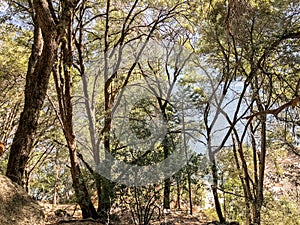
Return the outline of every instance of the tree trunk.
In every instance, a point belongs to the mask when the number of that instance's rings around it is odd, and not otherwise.
[[[223,223],[225,222],[225,219],[223,215],[221,205],[220,203],[217,189],[218,185],[218,177],[216,163],[214,154],[212,152],[211,147],[209,147],[209,154],[211,166],[212,177],[213,177],[212,191],[214,199],[215,207],[218,217],[220,222]]]
[[[102,190],[101,188],[100,204],[98,208],[100,215],[102,219],[107,220],[108,217],[110,212],[111,207],[114,197],[114,183],[108,179],[104,178],[103,176],[101,182]],[[104,129],[103,128],[104,143],[105,155],[111,152],[110,147],[110,142],[111,122],[111,118],[110,113],[107,113],[105,120]],[[109,92],[107,89],[105,93],[106,94],[105,103],[106,112],[110,112],[111,110],[111,105],[109,104],[110,100]],[[109,164],[107,171],[107,175],[109,176],[111,169]],[[104,155],[105,159],[108,157]]]
[[[163,199],[164,209],[170,210],[170,200],[171,184],[171,180],[170,178],[166,178],[164,181],[164,201]],[[164,159],[167,159],[170,154],[170,146],[171,140],[167,133],[166,136],[164,139],[162,145],[163,143],[164,155]],[[164,115],[165,121],[167,121],[166,119],[167,117],[165,112],[165,108],[162,109]]]
[[[190,215],[193,215],[193,207],[192,198],[192,194],[191,179],[191,175],[189,171],[188,172],[188,185],[189,201],[189,207]]]
[[[239,162],[236,146],[235,140],[236,139],[232,138],[233,146],[233,150],[236,166],[238,171],[240,171],[239,177],[241,181],[245,198],[245,204],[246,210],[245,208],[246,220],[246,225],[250,225],[252,222],[251,213],[251,209],[250,205],[253,201],[253,199],[250,188],[250,178],[249,176],[247,164],[242,163],[243,167],[243,173]],[[237,136],[236,137],[238,142],[239,154],[241,161],[245,161],[244,155],[242,149],[242,143],[239,141]],[[235,132],[236,136],[237,134],[237,132]],[[236,131],[235,128],[234,131]]]
[[[164,209],[170,210],[170,202],[171,184],[171,180],[170,178],[166,178],[164,181],[164,196],[163,203]],[[172,138],[169,134],[169,128],[167,127],[167,130],[166,135],[163,140],[162,142],[164,154],[164,160],[165,160],[169,157],[171,148]],[[163,101],[159,98],[157,98],[158,103],[160,107],[161,113],[163,116],[164,121],[168,124],[167,125],[168,127],[169,121],[166,110],[167,104],[167,102],[161,102]]]
[[[164,209],[168,209],[166,210],[170,209],[170,190],[171,182],[170,178],[166,178],[168,179],[165,179],[164,184]]]
[[[77,4],[71,0],[63,2],[62,7],[63,15],[61,19],[60,33],[61,39],[61,55],[60,62],[58,59],[57,68],[53,70],[55,84],[58,98],[60,115],[64,133],[69,151],[71,166],[71,174],[77,202],[81,209],[83,218],[97,218],[99,217],[93,205],[83,177],[80,168],[77,156],[76,140],[73,125],[73,107],[72,94],[73,84],[72,79],[73,49],[73,25],[74,11]]]
[[[258,158],[259,158],[259,171],[258,175],[259,179],[258,178],[257,193],[257,198],[254,204],[255,206],[254,210],[253,211],[253,220],[255,224],[260,225],[261,223],[261,210],[263,203],[264,197],[263,193],[264,187],[264,179],[265,167],[266,147],[266,115],[262,115],[260,121],[261,119],[261,151]]]
[[[255,200],[253,204],[253,220],[254,224],[260,225],[261,223],[261,209],[263,204],[264,196],[263,191],[264,193],[264,180],[265,168],[266,150],[267,152],[266,145],[266,137],[267,133],[266,132],[267,126],[266,122],[267,116],[265,113],[258,118],[261,126],[260,135],[260,152],[256,152],[258,160],[258,166],[256,161],[255,169],[257,174],[255,179],[256,183],[255,192],[256,196]],[[268,106],[267,104],[263,103],[259,95],[255,95],[254,98],[254,102],[255,100],[259,112],[263,112]],[[252,87],[255,91],[259,86],[260,88],[260,83],[261,81],[256,77],[255,76],[254,83],[254,87]],[[255,140],[253,140],[254,148],[256,148],[256,145]]]
[[[181,209],[181,202],[180,204],[181,199],[180,186],[180,179],[178,178],[176,179],[177,193],[177,197],[176,204],[175,208],[180,209]]]
[[[78,161],[76,154],[76,143],[75,136],[70,136],[66,139],[68,139],[68,144],[70,157],[71,165],[71,173],[73,182],[73,186],[75,191],[77,203],[79,204],[82,212],[82,217],[85,218],[90,218],[90,217],[95,219],[99,218],[99,216],[96,211],[91,200],[90,196],[80,169]]]
[[[48,86],[49,80],[53,65],[57,48],[57,33],[55,23],[52,19],[48,4],[46,0],[33,0],[33,6],[35,13],[33,20],[34,24],[34,41],[31,54],[28,65],[25,90],[25,102],[23,110],[20,117],[19,124],[12,143],[6,174],[11,180],[23,186],[23,181],[25,170],[34,139],[38,123],[39,113],[42,108]]]
[[[53,190],[54,194],[53,192],[53,203],[55,206],[58,202],[59,204],[58,197],[58,188],[59,172],[59,149],[56,149],[55,159],[55,163],[54,168],[55,178]]]
[[[95,90],[93,88],[91,96],[89,93],[89,89],[88,80],[87,76],[85,72],[85,67],[83,53],[84,52],[83,45],[83,35],[84,27],[82,18],[84,13],[85,8],[85,4],[82,4],[80,8],[80,18],[79,25],[78,38],[75,43],[78,52],[79,70],[83,87],[83,91],[86,111],[88,119],[88,123],[89,133],[93,154],[94,164],[95,162],[95,168],[98,168],[100,164],[100,145],[99,147],[100,140],[97,136],[95,117],[95,98],[94,94]],[[90,171],[92,174],[95,181],[96,188],[98,201],[98,205],[97,212],[101,212],[101,207],[102,185],[102,179],[100,174],[96,171]]]
[[[250,181],[249,178],[250,177],[246,178],[245,171],[246,170],[243,170],[244,174],[244,177],[243,175],[239,161],[236,148],[235,140],[236,139],[232,138],[233,152],[234,157],[237,170],[240,171],[239,177],[241,181],[245,198],[245,204],[246,210],[245,208],[246,220],[246,225],[248,225],[252,223],[251,214],[251,209],[250,205],[253,200],[252,197],[250,190],[249,182]],[[240,149],[239,153],[239,156],[242,157],[242,156],[240,153],[242,152]],[[242,147],[241,143],[237,146]],[[245,180],[248,179],[249,180],[247,183]],[[243,158],[242,161],[244,160]],[[247,173],[248,175],[248,172]]]

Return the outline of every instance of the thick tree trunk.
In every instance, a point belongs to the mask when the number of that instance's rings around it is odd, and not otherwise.
[[[51,73],[57,47],[57,34],[55,24],[50,13],[48,4],[46,0],[33,0],[33,6],[36,14],[34,17],[34,42],[32,48],[32,52],[29,60],[26,78],[25,95],[25,102],[23,110],[20,117],[18,128],[15,134],[11,148],[6,174],[11,180],[23,186],[23,181],[26,164],[27,164],[31,150],[38,123],[39,113],[42,108],[48,86],[50,75]]]

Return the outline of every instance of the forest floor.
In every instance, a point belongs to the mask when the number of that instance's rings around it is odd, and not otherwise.
[[[98,225],[102,223],[89,219],[85,220],[81,220],[81,214],[78,206],[65,204],[61,205],[54,205],[46,203],[40,203],[44,210],[46,218],[46,225]],[[169,225],[180,225],[184,224],[189,225],[201,225],[206,223],[207,219],[202,211],[194,212],[192,217],[189,215],[186,210],[172,210],[169,214],[165,214],[160,216],[159,218],[155,218],[151,221],[150,225],[162,225],[160,224]],[[112,225],[133,225],[131,214],[129,210],[118,210],[113,214],[117,215],[117,219],[111,222]]]

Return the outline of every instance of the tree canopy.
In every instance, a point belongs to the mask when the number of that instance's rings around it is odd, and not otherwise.
[[[110,221],[114,210],[124,207],[131,213],[133,224],[144,225],[149,224],[160,207],[167,213],[174,208],[184,207],[191,215],[198,206],[209,220],[217,220],[221,223],[237,221],[241,224],[298,224],[300,220],[299,209],[299,175],[300,147],[299,143],[300,61],[300,2],[296,0],[244,0],[158,1],[136,0],[132,1],[48,0],[2,0],[0,10],[0,78],[1,82],[0,103],[1,142],[5,145],[6,152],[2,157],[0,168],[3,173],[37,199],[55,204],[64,203],[79,204],[83,219],[90,218],[104,222]]]

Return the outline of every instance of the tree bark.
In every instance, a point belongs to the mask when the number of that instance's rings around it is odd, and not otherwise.
[[[262,224],[261,223],[261,209],[263,204],[264,196],[263,192],[264,190],[264,180],[265,168],[266,148],[266,115],[262,115],[260,121],[261,119],[261,131],[260,135],[261,141],[261,151],[259,154],[259,167],[258,180],[258,184],[256,189],[256,193],[257,197],[255,203],[254,201],[253,219],[254,223],[258,225]]]
[[[171,180],[170,178],[166,178],[164,181],[164,197],[163,201],[164,205],[164,209],[170,210],[170,202],[171,184]],[[169,157],[170,153],[170,147],[171,141],[169,136],[168,138],[168,134],[167,134],[163,141],[164,159],[167,159]],[[164,114],[164,118],[166,119],[165,107],[164,106],[162,110]]]
[[[69,152],[71,167],[71,174],[77,202],[81,209],[83,218],[87,218],[91,217],[95,219],[99,217],[93,205],[80,169],[79,162],[77,156],[77,150],[75,134],[73,124],[73,97],[72,93],[73,89],[72,73],[73,57],[73,23],[74,13],[76,6],[76,1],[71,0],[67,0],[62,3],[62,11],[64,12],[61,18],[60,27],[61,57],[59,61],[57,58],[57,67],[53,71],[55,84],[58,98],[60,115],[62,125]]]
[[[52,19],[48,4],[46,0],[33,0],[33,6],[35,13],[33,20],[34,24],[34,41],[30,58],[28,63],[28,67],[26,76],[25,97],[25,102],[23,110],[20,117],[19,124],[12,143],[6,174],[10,179],[20,185],[24,184],[23,180],[24,178],[25,168],[27,164],[32,147],[38,123],[39,113],[42,108],[48,87],[49,80],[55,58],[55,54],[57,47],[57,33],[55,23]]]
[[[166,210],[170,209],[170,192],[171,182],[170,178],[166,178],[168,179],[165,179],[164,184],[164,209],[168,209]]]
[[[181,209],[181,202],[180,204],[181,199],[180,186],[180,179],[178,178],[176,179],[177,193],[177,198],[175,208],[180,209]]]
[[[216,162],[214,154],[212,151],[210,144],[209,145],[209,157],[211,165],[210,167],[211,169],[213,179],[213,183],[212,186],[211,186],[214,199],[215,207],[220,223],[224,223],[225,222],[225,218],[223,215],[223,214],[219,198],[218,193],[218,189],[217,191],[218,185],[218,178]]]
[[[188,186],[189,202],[189,211],[190,215],[193,215],[193,206],[192,197],[192,193],[191,178],[191,174],[189,170],[188,172]]]

